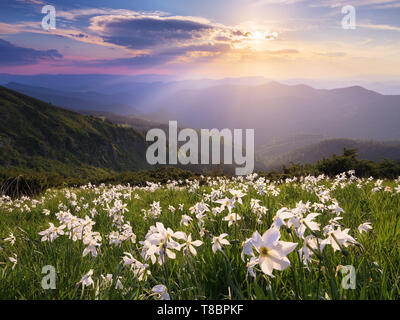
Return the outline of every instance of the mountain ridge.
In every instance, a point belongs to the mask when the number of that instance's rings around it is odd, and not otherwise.
[[[117,171],[145,169],[149,167],[145,159],[146,143],[143,134],[131,128],[126,128],[92,117],[83,115],[63,108],[57,107],[13,90],[0,86],[0,166],[7,168],[22,168],[46,171],[51,171],[55,169],[62,172],[86,169],[90,171],[100,169]]]

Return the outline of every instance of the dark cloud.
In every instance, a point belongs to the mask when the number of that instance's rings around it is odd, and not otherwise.
[[[237,36],[247,37],[252,34],[249,32],[245,32],[238,30],[235,31],[234,32],[233,30],[232,35]]]
[[[215,28],[211,25],[192,20],[174,18],[152,17],[114,17],[110,19],[110,17],[97,17],[93,22],[96,29],[100,29],[104,41],[134,49],[141,49],[154,47],[170,43],[174,44],[181,43],[191,40],[200,39],[204,33],[210,32]]]
[[[86,35],[82,33],[78,34],[68,34],[71,36],[77,38],[88,38],[88,35]]]
[[[47,50],[43,51],[30,48],[19,47],[5,40],[0,39],[0,66],[9,66],[30,65],[38,63],[44,60],[50,60],[50,61],[62,58],[62,55],[56,50]]]

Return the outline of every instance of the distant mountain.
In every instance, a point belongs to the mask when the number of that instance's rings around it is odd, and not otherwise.
[[[207,128],[254,128],[256,136],[256,170],[281,168],[281,164],[314,162],[322,158],[341,153],[344,147],[359,149],[360,158],[377,161],[382,158],[400,159],[400,146],[398,142],[386,142],[368,141],[364,139],[383,140],[400,140],[400,96],[385,96],[358,86],[328,90],[317,90],[305,85],[289,86],[274,82],[264,85],[220,85],[212,87],[182,90],[177,94],[172,90],[168,98],[163,99],[163,105],[169,106],[147,114],[123,115],[106,110],[92,110],[83,108],[79,111],[87,116],[66,110],[6,88],[0,86],[0,167],[7,168],[12,166],[51,171],[62,168],[63,172],[74,169],[96,168],[119,171],[149,168],[145,158],[146,145],[145,134],[150,128],[160,128],[168,132],[167,120],[178,120],[178,127]],[[47,94],[51,97],[79,99],[63,91],[17,84],[13,83],[14,87],[38,94]],[[105,104],[110,96],[93,92],[79,92],[88,98],[102,100]],[[198,166],[186,166],[192,170],[204,170]]]
[[[124,115],[155,112],[162,106],[165,98],[180,91],[188,89],[202,89],[219,85],[259,85],[267,81],[261,77],[239,78],[228,78],[217,80],[208,79],[196,80],[166,81],[166,77],[156,76],[143,77],[137,76],[95,75],[39,75],[27,76],[0,74],[0,84],[6,87],[54,104],[75,110],[95,110],[109,112]]]
[[[317,89],[332,89],[337,88],[348,87],[356,85],[361,86],[369,90],[375,91],[382,94],[389,95],[396,95],[400,94],[400,80],[380,79],[375,76],[365,77],[364,75],[363,79],[318,79],[296,78],[288,79],[281,82],[288,85],[305,84]]]
[[[318,142],[293,148],[293,144],[290,151],[285,152],[281,152],[274,150],[276,152],[265,152],[272,150],[276,145],[276,144],[266,145],[257,152],[257,157],[260,162],[263,162],[265,169],[280,169],[284,165],[288,165],[292,162],[296,164],[300,164],[313,163],[324,158],[329,158],[334,154],[338,155],[342,154],[344,148],[349,149],[357,149],[359,159],[378,161],[385,159],[396,160],[400,161],[400,141],[394,141],[382,142],[363,140],[341,139],[325,139]],[[304,136],[303,139],[292,138],[294,142],[304,140]],[[277,144],[277,147],[281,146],[283,144]]]
[[[133,114],[137,112],[134,107],[128,104],[120,103],[122,102],[114,97],[116,96],[88,91],[87,92],[65,91],[58,90],[42,87],[33,86],[12,82],[3,85],[8,88],[55,105],[76,111],[85,110],[91,110],[113,112],[122,114],[126,113]]]
[[[164,75],[138,75],[134,76],[128,75],[92,74],[47,74],[25,75],[20,75],[0,73],[0,85],[3,85],[12,82],[18,83],[30,86],[35,86],[70,92],[85,92],[89,91],[106,92],[110,94],[128,90],[137,83],[154,83],[169,82],[174,81],[172,77]]]
[[[0,167],[7,168],[25,168],[40,171],[48,171],[68,174],[66,172],[102,169],[109,169],[117,171],[134,170],[149,168],[145,158],[145,154],[147,145],[143,135],[132,128],[127,128],[90,116],[86,116],[64,109],[57,107],[17,92],[0,86]]]
[[[292,135],[280,137],[275,137],[268,140],[265,144],[258,147],[256,153],[257,157],[264,160],[266,159],[273,158],[280,155],[291,152],[302,147],[304,147],[320,142],[329,138],[321,135]]]
[[[160,109],[151,113],[143,114],[140,115],[141,118],[146,120],[152,122],[167,124],[168,124],[169,121],[173,121],[178,119],[175,114],[174,114],[163,108]],[[180,121],[179,126],[182,127],[188,127],[184,122]],[[192,126],[192,128],[194,128],[195,129],[196,128]]]
[[[183,90],[164,99],[161,108],[161,114],[167,110],[169,116],[190,126],[200,128],[255,128],[256,144],[264,144],[274,136],[280,136],[304,134],[309,135],[320,135],[336,137],[384,140],[400,139],[400,96],[387,96],[357,86],[330,90],[318,90],[305,85],[284,85],[276,82],[272,82],[267,84],[258,86],[225,85],[193,90]]]
[[[106,119],[116,124],[125,125],[129,126],[142,133],[145,135],[150,129],[157,128],[163,129],[166,133],[168,130],[168,123],[161,123],[154,121],[148,120],[145,118],[139,117],[135,115],[121,115],[110,112],[97,111],[87,110],[80,110],[79,112],[83,114],[90,115],[97,117],[101,119]]]

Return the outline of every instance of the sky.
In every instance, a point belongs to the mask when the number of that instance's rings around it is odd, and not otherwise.
[[[381,79],[400,79],[400,1],[386,0],[150,0],[81,0],[52,1],[32,0],[2,0],[0,4],[0,73],[23,74],[120,74],[128,75],[147,74],[170,75],[185,78],[213,78],[261,76],[272,79],[305,78],[330,78],[335,79],[374,77]],[[47,15],[41,11],[44,5],[55,6],[56,28],[47,30],[42,28],[42,19]],[[343,7],[351,5],[355,10],[355,29],[343,28],[342,21],[347,14],[342,12]]]

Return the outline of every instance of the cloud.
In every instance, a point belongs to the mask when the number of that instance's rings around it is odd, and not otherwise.
[[[144,54],[152,57],[159,56],[172,58],[170,60],[189,61],[211,59],[222,54],[233,53],[245,48],[257,48],[263,50],[260,45],[276,39],[278,33],[270,31],[265,25],[258,25],[251,22],[241,25],[225,25],[213,22],[205,18],[189,16],[167,16],[156,13],[131,13],[127,15],[101,15],[90,18],[90,24],[88,30],[97,37],[101,38],[104,44],[114,45],[126,49],[135,55]],[[285,52],[290,54],[295,52]]]
[[[307,0],[251,0],[251,5],[256,6],[270,5],[279,4],[283,4],[285,5],[290,4],[294,4],[302,2],[304,2]]]
[[[263,53],[270,55],[279,55],[292,54],[296,54],[301,53],[296,49],[283,49],[281,50],[264,50]]]
[[[374,8],[381,9],[389,9],[400,8],[400,2],[392,2],[394,3],[388,3],[374,6],[376,7]]]
[[[373,24],[367,23],[369,24],[357,24],[357,27],[365,28],[370,29],[388,31],[395,31],[400,32],[400,27],[398,26],[389,25],[385,24]]]
[[[313,53],[320,56],[329,57],[342,57],[346,56],[346,53],[344,52],[324,52],[326,53],[318,52]]]
[[[107,15],[109,16],[97,16],[92,18],[89,29],[99,34],[107,42],[133,49],[147,49],[164,45],[170,46],[185,43],[189,41],[198,41],[206,39],[216,29],[213,25],[204,20],[196,20],[195,18],[179,17],[144,16],[145,15],[133,16]]]
[[[29,4],[44,5],[44,2],[39,0],[17,0],[17,2],[27,3]]]
[[[57,66],[64,67],[114,68],[141,69],[157,66],[172,65],[173,69],[179,64],[194,64],[213,60],[218,58],[236,60],[243,54],[247,55],[253,52],[262,52],[262,54],[275,57],[296,54],[298,50],[264,50],[269,48],[268,42],[276,39],[272,35],[277,33],[269,29],[267,25],[260,25],[251,21],[238,25],[225,25],[205,18],[192,16],[176,16],[157,11],[151,12],[141,12],[122,9],[100,8],[83,8],[66,11],[57,10],[57,17],[63,20],[63,26],[49,32],[41,29],[40,24],[28,21],[12,24],[0,23],[0,32],[7,34],[28,32],[63,37],[77,41],[115,49],[112,55],[103,50],[104,56],[99,55],[91,58],[77,58],[79,54],[67,56],[61,61],[57,61]],[[44,55],[39,59],[45,59],[44,54],[48,54],[47,59],[56,59],[58,52],[49,51],[47,52],[37,51],[37,55],[30,60],[38,59],[39,53]],[[77,29],[77,23],[86,27]],[[27,58],[21,65],[29,63]]]
[[[158,52],[149,54],[139,54],[133,57],[114,59],[99,59],[81,62],[70,62],[74,65],[79,66],[79,65],[93,67],[102,67],[106,68],[113,67],[124,67],[138,69],[144,69],[149,67],[153,67],[181,61],[184,59],[188,60],[193,59],[197,61],[208,59],[218,56],[231,49],[229,45],[225,44],[206,44],[204,45],[198,45],[175,47]]]
[[[28,48],[20,47],[16,46],[5,40],[0,39],[0,66],[10,66],[31,65],[36,64],[42,61],[53,61],[63,57],[57,50],[45,50],[45,51]]]
[[[101,8],[85,8],[81,9],[75,9],[64,11],[66,10],[57,10],[57,17],[66,19],[67,20],[77,20],[78,18],[90,16],[113,15],[134,16],[144,14],[139,12],[126,9],[121,9]],[[162,12],[157,11],[152,14],[157,14],[161,15]]]
[[[12,25],[11,24],[3,23],[0,22],[0,34],[10,34],[19,33],[20,31],[19,29]]]
[[[371,6],[378,7],[388,5],[390,5],[398,1],[393,0],[354,0],[350,2],[347,0],[323,0],[321,1],[315,2],[317,1],[312,1],[309,6],[316,7],[330,7],[332,8],[339,7],[347,5],[352,5],[356,7],[365,6]]]

